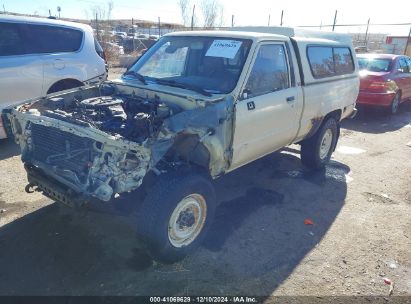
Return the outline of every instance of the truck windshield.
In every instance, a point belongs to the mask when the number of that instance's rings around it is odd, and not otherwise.
[[[359,65],[360,70],[367,70],[373,72],[386,72],[390,71],[391,67],[391,59],[377,58],[361,58],[357,57]]]
[[[228,93],[232,91],[235,87],[242,70],[250,48],[253,41],[246,39],[206,37],[196,36],[165,36],[158,41],[153,47],[148,50],[146,54],[131,67],[128,72],[129,77],[137,73],[142,76],[146,82],[155,82],[164,85],[176,86],[192,90],[194,89],[199,92],[204,91],[210,94]]]

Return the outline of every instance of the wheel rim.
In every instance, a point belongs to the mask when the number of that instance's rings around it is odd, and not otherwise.
[[[396,95],[392,103],[392,113],[396,113],[398,111],[399,103],[399,95]]]
[[[199,194],[192,194],[182,199],[177,205],[170,218],[168,228],[168,237],[171,244],[175,247],[180,248],[188,245],[194,241],[203,229],[205,223],[207,212],[207,207],[206,202],[203,196]]]
[[[331,129],[327,129],[322,138],[320,148],[320,157],[321,159],[325,159],[328,155],[329,152],[331,148],[333,136]]]

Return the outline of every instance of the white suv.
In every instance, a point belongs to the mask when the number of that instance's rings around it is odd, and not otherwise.
[[[98,83],[107,78],[106,66],[102,49],[94,37],[90,26],[82,24],[49,19],[8,16],[0,16],[0,109],[27,99],[43,96],[47,94],[88,84]],[[0,118],[0,139],[6,136]]]

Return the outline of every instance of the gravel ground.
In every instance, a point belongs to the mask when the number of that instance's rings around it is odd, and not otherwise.
[[[153,262],[144,252],[136,239],[132,221],[121,213],[111,214],[96,210],[81,215],[38,194],[25,194],[26,177],[17,146],[7,140],[0,142],[0,295],[236,295],[351,295],[388,296],[389,288],[382,280],[389,277],[394,283],[393,295],[411,295],[411,187],[411,104],[406,104],[397,116],[388,117],[378,112],[364,112],[356,118],[343,123],[342,135],[332,161],[324,171],[315,173],[305,170],[299,161],[298,146],[292,146],[263,158],[215,181],[219,201],[216,220],[203,246],[193,255],[174,265],[163,265]],[[126,209],[128,202],[120,201],[112,203],[120,211]],[[312,219],[313,225],[304,225],[306,218]]]

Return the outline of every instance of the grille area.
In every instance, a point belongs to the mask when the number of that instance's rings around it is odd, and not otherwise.
[[[31,153],[31,157],[35,160],[48,165],[56,167],[56,169],[67,173],[67,170],[74,172],[80,182],[85,183],[89,169],[89,165],[93,160],[96,155],[93,149],[93,140],[62,131],[56,128],[43,126],[36,124],[31,124],[31,134],[33,146]],[[71,174],[62,174],[69,179],[76,183],[76,178]]]

